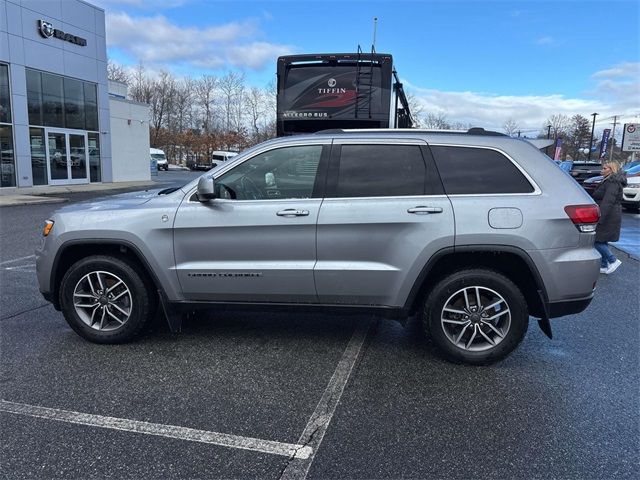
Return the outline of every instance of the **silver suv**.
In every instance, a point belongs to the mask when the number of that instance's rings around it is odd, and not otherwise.
[[[593,245],[599,209],[579,185],[530,143],[477,128],[464,133],[431,132],[415,130],[333,131],[271,140],[248,150],[183,187],[116,196],[106,200],[62,208],[46,223],[43,245],[37,253],[37,274],[41,293],[63,313],[70,326],[85,339],[103,344],[129,341],[150,322],[160,304],[172,330],[179,330],[184,313],[200,306],[313,307],[339,311],[363,309],[401,320],[419,312],[426,331],[440,352],[451,361],[478,364],[491,363],[508,355],[524,337],[531,316],[538,318],[541,328],[551,337],[549,319],[583,311],[592,300],[601,260]]]

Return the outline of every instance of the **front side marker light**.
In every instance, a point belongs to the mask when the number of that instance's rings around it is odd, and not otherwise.
[[[43,229],[43,236],[48,236],[52,229],[54,225],[54,222],[50,220],[46,220]]]

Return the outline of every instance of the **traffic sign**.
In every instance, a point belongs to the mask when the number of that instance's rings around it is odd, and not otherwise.
[[[640,124],[625,124],[623,131],[622,147],[622,151],[633,152],[640,151]]]

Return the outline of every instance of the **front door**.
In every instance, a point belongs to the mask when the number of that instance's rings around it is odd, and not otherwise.
[[[325,167],[328,159],[329,140],[314,145],[286,146],[264,151],[217,175],[215,179],[218,197],[208,202],[199,202],[194,194],[184,200],[177,213],[174,225],[174,248],[177,274],[186,299],[191,300],[254,302],[297,302],[312,303],[317,301],[313,272],[316,259],[316,223],[322,200]]]
[[[48,179],[50,185],[85,183],[89,182],[88,172],[87,151],[87,137],[86,133],[63,130],[51,129],[46,129],[47,140],[46,145]]]

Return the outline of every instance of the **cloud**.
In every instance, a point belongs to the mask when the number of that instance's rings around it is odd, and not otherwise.
[[[587,93],[593,96],[602,99],[608,103],[613,109],[617,110],[617,114],[631,112],[637,114],[640,109],[640,62],[623,62],[606,69],[595,72],[591,77],[596,82],[594,89]]]
[[[611,68],[596,72],[590,77],[597,79],[601,78],[608,79],[616,78],[639,79],[640,77],[640,62],[624,62],[614,66]]]
[[[459,122],[496,130],[501,130],[507,119],[514,119],[524,131],[528,129],[532,131],[540,128],[552,114],[556,114],[589,116],[592,112],[599,112],[599,122],[606,122],[614,115],[637,115],[640,110],[640,63],[625,62],[594,73],[589,77],[597,82],[594,88],[586,92],[581,96],[572,98],[559,93],[548,95],[524,95],[520,96],[468,91],[460,92],[421,88],[404,79],[402,81],[407,91],[412,93],[424,112],[444,114],[450,122]]]
[[[567,98],[559,94],[540,96],[531,95],[521,96],[513,96],[476,92],[456,92],[417,88],[403,80],[403,84],[407,87],[407,91],[413,93],[425,112],[441,113],[445,115],[449,121],[463,123],[495,130],[501,130],[505,122],[509,119],[514,119],[523,130],[535,130],[540,128],[551,114],[563,114],[571,116],[577,113],[605,110],[605,105],[596,100],[573,98]]]
[[[158,67],[190,67],[216,69],[234,67],[258,70],[274,64],[277,56],[292,53],[294,49],[291,45],[274,44],[257,40],[261,35],[258,20],[250,19],[202,28],[191,26],[178,26],[162,15],[135,17],[123,12],[117,13],[108,12],[106,16],[107,44],[110,48],[115,48],[143,63]]]

